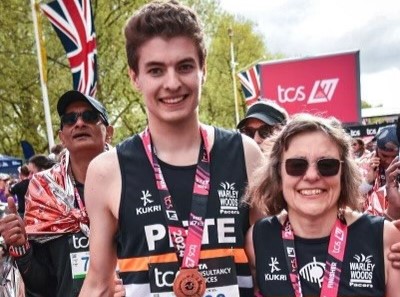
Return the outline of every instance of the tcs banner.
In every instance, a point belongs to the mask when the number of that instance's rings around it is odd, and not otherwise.
[[[291,114],[302,112],[306,112],[323,116],[333,116],[345,123],[358,123],[361,119],[360,72],[359,67],[359,51],[349,52],[295,59],[274,61],[260,64],[261,72],[260,76],[261,84],[261,98],[265,98],[274,100]]]

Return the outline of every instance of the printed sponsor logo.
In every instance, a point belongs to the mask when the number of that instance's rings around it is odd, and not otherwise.
[[[166,210],[166,214],[169,220],[178,221],[178,216],[175,210]]]
[[[142,190],[142,197],[140,198],[143,202],[143,207],[140,207],[136,208],[136,213],[137,215],[141,215],[149,213],[157,212],[161,211],[161,205],[150,205],[155,201],[149,198],[152,197],[152,196],[149,190]]]
[[[303,266],[299,271],[299,273],[303,279],[304,279],[311,283],[316,283],[321,287],[323,280],[324,275],[325,263],[319,262],[317,262],[315,257],[313,257],[313,261]]]
[[[359,255],[356,254],[353,258],[357,261],[349,263],[350,267],[350,280],[349,285],[352,287],[356,287],[373,288],[373,283],[372,285],[373,277],[373,272],[376,264],[373,263],[373,255],[366,256],[362,253]]]
[[[220,213],[223,214],[239,214],[239,193],[240,192],[235,189],[235,183],[223,182],[220,183],[221,188],[217,191],[220,201]]]
[[[145,190],[143,191],[142,189],[142,197],[140,198],[143,202],[143,204],[144,208],[148,204],[155,202],[149,198],[152,197],[152,196],[149,191],[150,190]]]
[[[332,252],[335,254],[340,254],[341,252],[342,244],[344,240],[345,232],[344,234],[343,230],[338,227],[335,227],[334,235],[335,239],[334,241],[333,250]]]
[[[75,249],[80,249],[85,248],[85,249],[89,247],[89,238],[85,236],[79,236],[73,235],[72,237],[73,245]]]
[[[320,103],[330,102],[333,96],[339,80],[337,77],[333,79],[317,80],[314,84],[314,85],[307,103],[309,104]]]
[[[282,270],[276,265],[279,265],[279,260],[278,262],[277,257],[271,257],[270,262],[268,265],[271,267],[271,273],[275,273],[273,272],[278,271]]]
[[[157,267],[154,269],[155,285],[160,288],[167,287],[172,287],[175,277],[175,273],[172,271],[163,271],[159,270]]]
[[[276,257],[271,257],[269,262],[268,265],[270,268],[270,273],[266,273],[264,276],[265,281],[285,281],[287,280],[287,276],[284,274],[277,274],[274,272],[278,272],[282,269],[277,266],[280,264]]]
[[[294,258],[295,256],[295,249],[291,247],[287,247],[287,253],[289,257]]]
[[[359,130],[351,130],[350,132],[350,136],[353,137],[357,137],[361,136],[361,131]]]
[[[339,82],[339,78],[330,78],[332,79],[316,80],[314,83],[311,91],[308,97],[307,104],[325,103],[331,101],[335,92],[337,86]],[[305,85],[284,87],[279,84],[277,88],[278,98],[279,103],[292,103],[298,101],[302,101],[306,100],[307,96],[306,92]]]

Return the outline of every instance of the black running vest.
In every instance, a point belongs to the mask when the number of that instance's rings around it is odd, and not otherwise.
[[[119,223],[117,237],[117,254],[120,273],[127,290],[127,296],[149,296],[149,265],[163,263],[176,263],[177,259],[174,248],[169,240],[165,217],[161,207],[159,193],[156,187],[153,170],[144,150],[140,137],[136,135],[117,145],[117,152],[122,178],[122,192],[119,213]],[[247,183],[247,175],[242,140],[239,133],[215,128],[215,139],[210,155],[211,161],[210,165],[211,177],[210,193],[206,216],[201,255],[201,259],[225,256],[233,256],[235,260],[239,286],[241,290],[241,296],[252,296],[252,281],[247,259],[244,250],[244,238],[249,226],[249,219],[248,208],[242,205],[240,201]],[[179,216],[186,227],[191,204],[195,166],[176,167],[160,162],[163,173]],[[171,279],[172,272],[159,269],[156,273],[156,284],[161,285]],[[180,183],[190,183],[190,185],[184,185]],[[184,177],[185,174],[193,176]]]
[[[345,297],[355,296],[359,297],[369,296],[380,297],[384,296],[385,288],[384,254],[383,249],[383,218],[364,214],[348,227],[348,235],[339,288],[338,296]],[[268,217],[257,222],[254,227],[253,234],[254,251],[256,256],[256,264],[257,284],[263,296],[273,297],[294,296],[294,292],[288,274],[288,270],[285,258],[281,233],[281,225],[276,217]],[[307,297],[312,296],[320,296],[320,292],[328,247],[329,237],[318,239],[303,239],[295,236],[295,246],[303,295]]]

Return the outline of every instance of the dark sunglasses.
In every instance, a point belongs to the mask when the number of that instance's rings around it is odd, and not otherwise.
[[[270,136],[274,130],[274,127],[266,124],[257,128],[249,127],[244,127],[240,128],[240,132],[252,138],[254,138],[256,132],[258,132],[259,136],[264,139]]]
[[[337,175],[339,171],[341,163],[343,163],[343,161],[337,159],[329,158],[323,158],[325,159],[320,159],[315,162],[317,167],[317,169],[320,175],[325,177],[329,177]],[[295,176],[303,176],[307,171],[310,165],[308,160],[300,158],[290,158],[285,161],[285,168],[288,175]]]
[[[61,116],[61,124],[69,126],[73,125],[77,122],[79,117],[81,117],[84,123],[89,124],[95,124],[99,121],[100,117],[99,113],[97,111],[91,110],[86,110],[84,111],[79,113],[75,112],[67,113]]]

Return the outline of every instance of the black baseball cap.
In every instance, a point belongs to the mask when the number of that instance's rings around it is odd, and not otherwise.
[[[252,118],[260,120],[269,125],[273,126],[277,124],[286,124],[288,117],[287,111],[272,101],[268,101],[264,100],[265,101],[259,101],[250,106],[247,112],[245,118],[240,121],[237,126],[237,129],[241,129],[245,124],[248,119]]]
[[[78,91],[74,90],[70,90],[63,94],[59,99],[57,105],[57,110],[60,117],[64,114],[69,104],[70,104],[77,101],[82,101],[86,102],[91,106],[92,106],[94,110],[98,111],[99,113],[102,117],[105,125],[108,126],[109,124],[108,115],[106,110],[102,103],[99,102],[99,101],[94,98],[87,95],[85,95]]]

